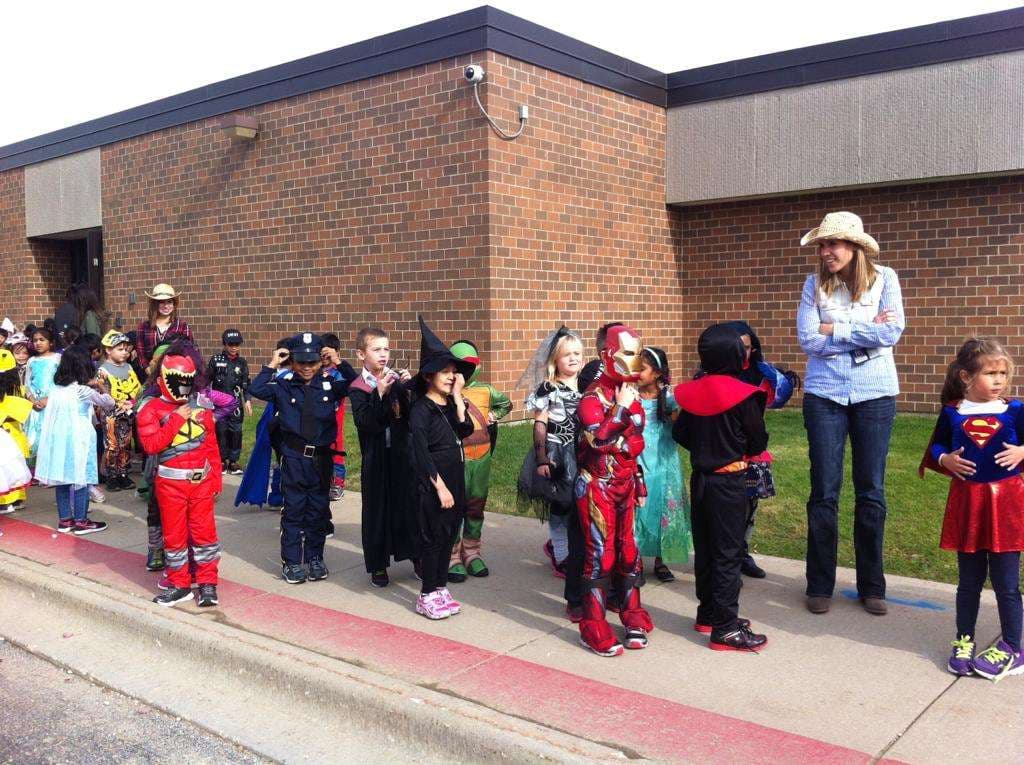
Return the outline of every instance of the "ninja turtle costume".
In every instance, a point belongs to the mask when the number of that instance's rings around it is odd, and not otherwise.
[[[481,555],[481,536],[484,519],[484,510],[488,496],[492,457],[497,441],[497,421],[508,415],[512,408],[512,400],[493,386],[478,379],[480,368],[479,352],[471,341],[461,339],[450,348],[456,358],[474,363],[475,368],[462,393],[468,404],[468,412],[475,425],[473,434],[464,440],[467,513],[452,550],[448,578],[452,582],[465,581],[467,574],[482,578],[490,573]]]

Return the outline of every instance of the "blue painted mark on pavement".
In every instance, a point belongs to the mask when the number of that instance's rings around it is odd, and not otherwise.
[[[926,600],[916,600],[899,598],[895,598],[887,596],[885,600],[889,603],[941,612],[949,610],[946,606]],[[841,590],[843,596],[853,600],[860,599],[856,590],[849,589]]]

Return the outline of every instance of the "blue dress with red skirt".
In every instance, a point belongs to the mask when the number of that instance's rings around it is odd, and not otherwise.
[[[1024,478],[1021,464],[1009,470],[995,463],[995,456],[1009,445],[1020,445],[1024,436],[1024,402],[998,400],[985,403],[963,401],[942,407],[922,468],[927,467],[947,475],[953,475],[937,464],[940,456],[963,448],[962,458],[975,463],[975,474],[960,480],[955,478],[951,483],[944,517],[940,546],[944,549],[967,553],[986,551],[998,553],[1024,550]]]

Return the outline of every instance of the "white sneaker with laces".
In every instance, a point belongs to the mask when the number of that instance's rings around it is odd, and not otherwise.
[[[454,599],[447,587],[437,589],[436,593],[440,595],[445,607],[452,616],[461,612],[461,604]]]

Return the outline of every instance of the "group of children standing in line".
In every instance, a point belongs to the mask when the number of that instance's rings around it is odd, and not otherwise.
[[[252,396],[269,401],[268,440],[278,458],[281,476],[283,577],[293,584],[327,577],[323,543],[332,531],[329,503],[339,477],[341,403],[348,397],[362,452],[363,550],[372,585],[387,586],[391,561],[412,560],[422,584],[415,610],[430,619],[448,618],[462,609],[446,585],[490,573],[482,554],[481,531],[497,422],[511,410],[511,399],[478,378],[481,354],[470,340],[446,346],[421,319],[421,356],[418,374],[391,368],[387,332],[366,327],[357,334],[358,373],[341,360],[333,337],[303,333],[285,341],[250,385],[237,330],[224,333],[224,352],[212,358],[206,372],[220,395],[202,378],[198,351],[185,339],[168,336],[150,364],[146,391],[130,363],[133,343],[115,330],[101,339],[106,358],[100,363],[82,342],[58,352],[52,331],[40,326],[29,337],[5,327],[0,363],[0,514],[23,507],[32,464],[36,483],[56,486],[59,532],[81,535],[102,531],[106,524],[88,519],[89,487],[98,484],[97,423],[102,427],[107,487],[128,488],[135,415],[152,399],[161,399],[168,413],[148,422],[142,442],[153,461],[147,479],[166,485],[203,484],[212,472],[219,476],[198,504],[171,491],[158,492],[163,527],[173,515],[175,542],[166,559],[171,578],[156,602],[173,606],[199,587],[199,605],[216,605],[216,564],[220,549],[213,523],[213,497],[220,491],[219,474],[239,471],[241,423]],[[684,563],[693,550],[698,603],[695,625],[717,650],[760,650],[768,641],[738,614],[740,575],[764,576],[748,553],[757,500],[774,494],[763,414],[766,408],[783,406],[799,379],[764,362],[755,332],[742,322],[709,326],[697,342],[701,365],[694,380],[674,387],[666,351],[644,346],[635,375],[623,377],[614,401],[606,401],[610,418],[633,396],[642,405],[643,445],[638,457],[643,485],[619,511],[630,520],[627,543],[654,560],[651,572],[663,582],[674,578],[667,564]],[[1024,406],[1005,399],[1013,362],[999,342],[973,339],[964,344],[948,371],[936,430],[922,464],[952,477],[940,545],[958,553],[957,630],[948,671],[994,678],[1024,672],[1021,645],[1020,551],[1024,548]],[[549,539],[543,547],[554,575],[564,579],[567,616],[576,623],[584,619],[584,594],[597,588],[609,610],[619,610],[626,583],[616,569],[607,582],[584,581],[588,511],[580,501],[578,402],[604,369],[601,359],[584,365],[580,336],[563,328],[545,340],[523,379],[532,390],[525,402],[534,419],[533,447],[524,460],[518,485],[520,501],[549,523]],[[1002,637],[976,656],[974,635],[981,591],[988,576],[995,587]],[[266,501],[269,463],[253,459],[235,503],[252,501],[252,478]],[[198,439],[216,463],[175,467],[171,458],[194,451]],[[688,499],[676,443],[690,451],[692,470]],[[604,347],[612,323],[601,328],[596,346]],[[646,634],[626,646],[645,647]]]

